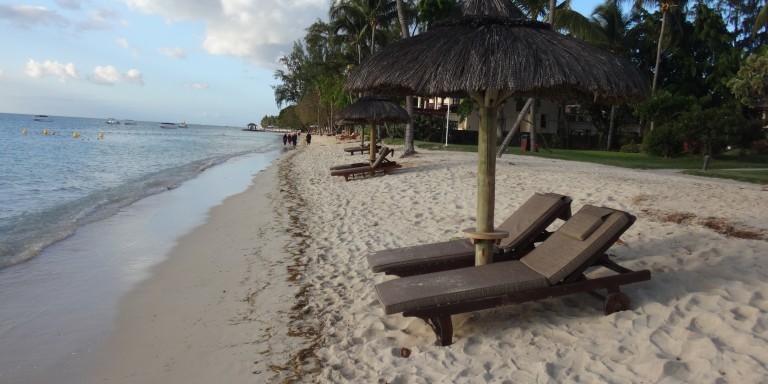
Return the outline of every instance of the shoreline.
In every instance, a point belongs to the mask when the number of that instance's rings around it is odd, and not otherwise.
[[[277,205],[279,198],[279,169],[289,155],[283,156],[257,175],[246,191],[230,197],[210,211],[205,223],[178,240],[166,260],[154,267],[149,277],[120,300],[115,329],[105,344],[86,365],[85,383],[113,382],[130,383],[161,382],[165,383],[220,382],[224,376],[231,382],[267,381],[275,377],[274,367],[279,365],[304,342],[302,338],[290,337],[287,325],[282,319],[291,309],[298,287],[289,280],[288,270],[293,260],[284,256],[291,239],[286,230],[288,217]]]

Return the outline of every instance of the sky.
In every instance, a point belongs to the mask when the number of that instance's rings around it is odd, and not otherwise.
[[[302,39],[308,26],[318,19],[325,21],[332,0],[56,0],[44,1],[22,0],[0,0],[0,113],[39,114],[125,120],[182,122],[226,126],[244,126],[252,122],[259,123],[263,116],[279,114],[272,87],[275,83],[274,72],[280,68],[279,57],[290,52],[295,41]],[[572,8],[588,16],[599,0],[573,0]]]

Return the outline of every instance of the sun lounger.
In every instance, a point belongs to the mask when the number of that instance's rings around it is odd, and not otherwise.
[[[344,148],[344,151],[350,153],[350,155],[354,155],[356,152],[360,152],[360,154],[369,153],[370,149],[369,145],[366,144],[364,145],[354,147]],[[380,151],[381,147],[382,146],[376,145],[375,149],[377,152]]]
[[[359,136],[360,135],[356,132],[348,135],[344,134],[341,134],[336,136],[337,140],[341,141],[346,140],[353,140],[358,138]]]
[[[495,249],[494,262],[518,259],[531,250],[535,242],[543,241],[548,236],[547,227],[557,219],[567,220],[571,215],[570,205],[572,201],[570,197],[553,193],[536,193],[523,204],[496,229],[509,232],[509,237],[502,239]],[[420,274],[472,266],[475,262],[475,247],[468,238],[373,252],[367,256],[368,263],[373,272],[404,276]]]
[[[605,315],[630,308],[630,299],[618,289],[621,285],[650,280],[650,270],[632,271],[612,262],[605,253],[634,222],[635,217],[625,212],[587,205],[532,251],[520,259],[516,260],[400,278],[377,284],[375,290],[386,314],[401,313],[405,316],[421,318],[432,326],[441,345],[451,345],[453,336],[451,315],[476,311],[584,292],[603,298]],[[592,278],[586,277],[585,272],[590,267],[604,267],[616,273]],[[601,289],[608,290],[604,298],[595,291]]]
[[[401,164],[386,159],[387,156],[394,152],[394,150],[387,147],[383,147],[375,161],[370,165],[363,163],[358,163],[331,167],[331,176],[343,176],[347,182],[350,178],[359,177],[372,176],[378,173],[390,174],[394,169],[401,167]]]

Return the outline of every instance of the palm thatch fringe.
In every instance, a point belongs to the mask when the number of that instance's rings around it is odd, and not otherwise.
[[[649,93],[648,84],[630,61],[577,39],[552,31],[547,23],[496,16],[465,16],[444,22],[427,32],[389,45],[365,61],[351,74],[344,88],[353,92],[367,91],[383,95],[402,95],[467,97],[473,92],[500,90],[517,97],[539,97],[555,101],[578,100],[591,100],[608,103],[643,100]]]
[[[370,95],[365,95],[349,106],[341,110],[336,114],[340,122],[347,124],[371,123],[378,124],[386,122],[399,123],[405,123],[410,121],[410,117],[405,109],[386,98]]]

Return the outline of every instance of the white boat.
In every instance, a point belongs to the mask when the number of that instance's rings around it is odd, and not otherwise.
[[[178,124],[178,127],[181,128],[187,128],[188,126],[186,122],[182,122]]]
[[[123,125],[136,125],[136,122],[133,120],[125,120],[124,122],[123,120]]]
[[[47,122],[51,122],[53,121],[51,117],[46,115],[36,115],[33,119],[34,121]]]
[[[176,124],[173,123],[163,122],[161,123],[160,124],[160,128],[167,129],[174,129],[178,128]]]
[[[109,118],[106,120],[106,124],[113,125],[119,125],[120,123],[120,122],[113,118]]]

